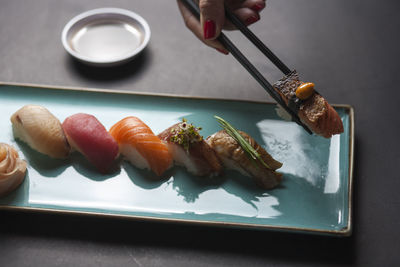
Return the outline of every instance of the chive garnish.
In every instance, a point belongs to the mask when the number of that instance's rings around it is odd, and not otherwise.
[[[238,143],[253,163],[257,163],[258,162],[262,164],[265,167],[269,169],[273,169],[267,165],[262,159],[260,155],[250,144],[232,125],[220,117],[215,115],[214,118],[216,118],[219,123],[224,130]]]

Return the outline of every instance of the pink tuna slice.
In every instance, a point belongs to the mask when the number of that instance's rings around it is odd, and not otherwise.
[[[62,125],[64,131],[71,146],[83,154],[100,172],[104,173],[108,172],[113,162],[118,155],[119,151],[118,144],[101,123],[92,115],[81,113],[79,113],[66,118]]]

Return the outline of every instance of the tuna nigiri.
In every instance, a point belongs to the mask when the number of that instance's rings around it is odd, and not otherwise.
[[[222,173],[222,166],[217,156],[213,150],[203,139],[199,132],[201,129],[194,126],[183,119],[183,121],[172,126],[162,132],[158,135],[168,146],[169,151],[170,151],[175,162],[178,165],[184,166],[191,174],[201,176],[216,176]]]
[[[65,119],[62,126],[69,142],[73,148],[82,153],[100,172],[105,173],[109,171],[114,161],[118,155],[119,151],[117,142],[114,139],[108,132],[104,126],[93,115],[81,113],[78,113]]]
[[[297,113],[301,121],[306,125],[315,133],[324,137],[329,138],[333,135],[342,133],[344,131],[341,119],[335,110],[323,97],[314,90],[314,83],[304,83],[300,81],[298,73],[293,71],[274,84],[274,89],[278,92],[289,107],[297,111]]]
[[[27,143],[32,148],[51,157],[58,158],[65,158],[69,155],[70,147],[68,143],[59,120],[44,107],[36,105],[26,105],[17,111],[11,116],[11,120],[13,128],[13,132],[15,137]]]
[[[20,159],[18,153],[15,148],[9,145],[4,143],[0,143],[0,196],[4,196],[17,188],[23,181],[25,177],[26,169],[26,163],[24,160]]]
[[[139,168],[152,170],[156,175],[160,176],[168,169],[172,166],[172,158],[167,147],[152,131],[145,123],[138,118],[133,116],[122,119],[111,127],[109,132],[119,144],[121,154],[133,165]]]

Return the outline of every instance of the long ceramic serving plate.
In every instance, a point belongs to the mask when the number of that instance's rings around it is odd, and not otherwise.
[[[0,209],[25,210],[37,212],[71,213],[134,219],[271,230],[340,235],[351,235],[353,143],[354,136],[353,109],[346,105],[335,105],[344,125],[344,133],[328,139],[309,134],[293,122],[284,121],[277,117],[274,104],[257,102],[140,94],[102,90],[63,88],[15,84],[0,84],[0,141],[14,145],[22,158],[28,162],[28,171],[24,182],[16,191],[0,199]],[[251,179],[232,171],[227,171],[223,177],[212,179],[192,176],[182,167],[173,167],[163,179],[157,179],[151,172],[137,169],[122,159],[117,170],[107,175],[99,174],[79,153],[74,153],[66,160],[55,160],[36,152],[23,143],[14,139],[9,118],[17,110],[27,104],[43,105],[62,121],[68,116],[80,112],[93,114],[109,129],[114,123],[127,116],[136,116],[143,120],[156,134],[183,118],[204,129],[200,132],[206,137],[221,129],[213,115],[221,116],[236,127],[250,134],[278,160],[284,163],[280,171],[284,174],[283,182],[278,188],[268,191],[258,188]]]

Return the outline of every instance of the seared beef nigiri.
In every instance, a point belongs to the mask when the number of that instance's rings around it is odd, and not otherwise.
[[[166,129],[158,135],[167,145],[170,152],[176,164],[184,167],[191,173],[198,176],[216,176],[222,173],[223,168],[217,156],[214,151],[203,139],[203,137],[198,133],[201,128],[197,128],[190,124],[185,119],[180,123],[178,123]]]

